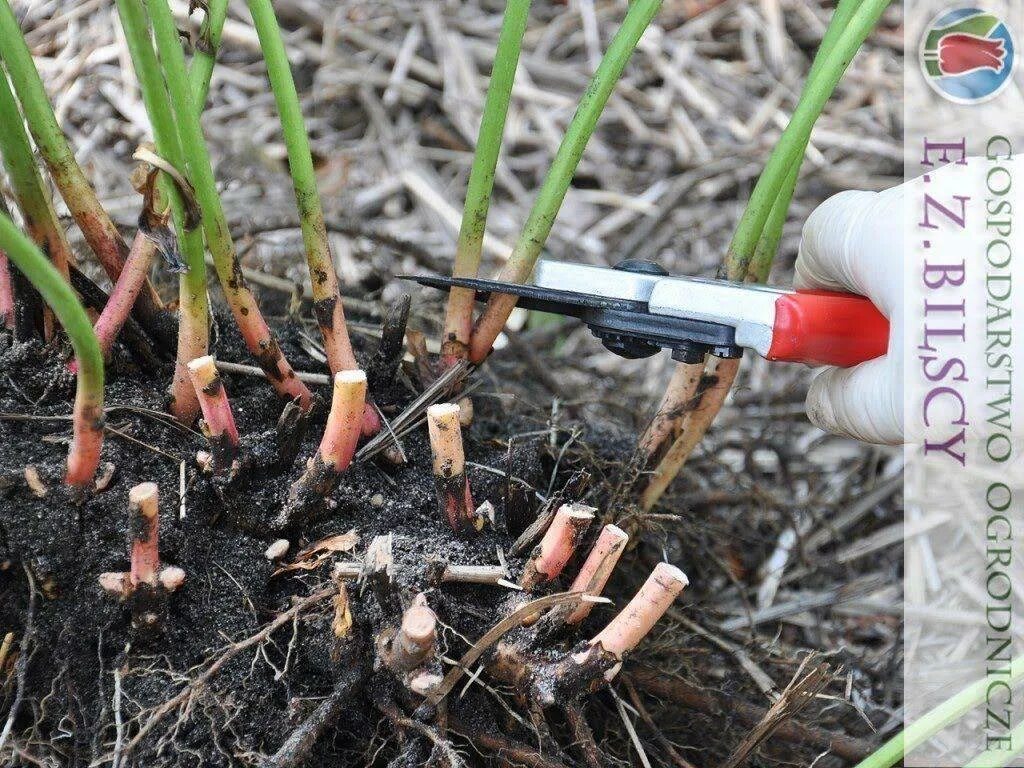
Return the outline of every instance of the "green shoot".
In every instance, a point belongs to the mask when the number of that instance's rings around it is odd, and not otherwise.
[[[599,118],[638,41],[660,8],[662,0],[633,0],[622,24],[611,42],[581,100],[539,192],[520,237],[508,261],[500,273],[499,279],[508,282],[523,282],[530,276],[543,248],[585,148],[596,127]],[[516,303],[515,296],[493,296],[475,326],[471,336],[469,359],[478,364],[486,357]]]
[[[888,768],[902,762],[905,754],[911,751],[951,723],[957,720],[975,707],[984,703],[990,682],[987,678],[981,678],[928,712],[884,744],[877,750],[859,763],[854,768]],[[1018,657],[1010,662],[1010,674],[1004,681],[1012,687],[1019,683],[1024,676],[1024,657]],[[1002,765],[1002,763],[983,762],[979,765]],[[1008,753],[1002,752],[1004,759]]]
[[[979,753],[968,761],[965,768],[1003,768],[1011,763],[1024,749],[1024,724],[1019,724],[1010,731],[1006,738],[1011,746],[1007,748],[1001,748],[987,749]]]
[[[188,72],[189,82],[193,92],[195,105],[201,114],[206,101],[213,69],[221,40],[223,29],[227,14],[227,0],[208,0],[205,12],[205,17],[200,27],[199,38]]]
[[[113,222],[103,208],[76,159],[56,119],[42,82],[8,0],[0,0],[0,52],[35,143],[56,185],[89,245],[111,280],[116,281],[130,251]],[[151,286],[139,296],[137,308],[146,325],[158,338],[162,335],[157,331],[162,305],[155,291]]]
[[[732,240],[726,258],[726,272],[729,279],[742,280],[747,274],[758,240],[761,236],[772,209],[789,176],[805,151],[813,126],[853,57],[888,5],[890,0],[863,0],[837,36],[831,50],[824,50],[820,65],[808,80],[790,122],[772,153],[755,187]]]
[[[793,197],[810,135],[803,145],[803,149],[798,154],[784,182],[780,187],[765,224],[757,242],[748,273],[748,277],[759,283],[766,282],[780,242],[788,211]],[[840,0],[827,28],[808,74],[808,80],[816,76],[820,71],[827,53],[832,50],[856,9],[857,0]]]
[[[259,39],[280,118],[300,220],[300,224],[311,281],[314,314],[321,331],[331,373],[358,368],[348,335],[337,275],[334,267],[306,129],[282,34],[270,0],[248,0],[248,5]]]
[[[83,488],[89,486],[99,463],[103,436],[103,401],[104,372],[102,356],[88,316],[68,282],[25,235],[20,232],[9,217],[0,214],[0,248],[17,267],[31,282],[54,312],[71,341],[78,363],[77,389],[73,413],[73,436],[65,481],[70,485]]]
[[[177,186],[163,174],[161,185],[164,199],[169,200],[181,254],[189,270],[179,277],[179,320],[176,364],[171,389],[170,412],[183,423],[193,422],[199,411],[199,401],[188,374],[187,364],[192,360],[206,355],[208,350],[208,311],[203,232],[198,222],[187,220],[184,201]],[[117,0],[118,11],[153,132],[158,154],[184,175],[186,166],[184,154],[161,71],[152,42],[146,13],[141,0]]]
[[[69,244],[53,210],[52,203],[36,164],[29,137],[25,129],[18,106],[2,67],[0,67],[0,114],[11,116],[0,135],[0,155],[4,160],[14,197],[24,217],[27,231],[32,239],[48,256],[64,279],[68,280],[69,266],[74,260]]]
[[[755,187],[726,256],[726,276],[733,280],[753,279],[760,282],[767,278],[798,177],[799,169],[813,126],[850,62],[888,4],[889,0],[842,0],[834,14],[811,69],[800,99],[792,117]],[[739,370],[738,361],[723,360],[711,355],[709,365],[714,367],[715,384],[706,390],[698,407],[686,417],[679,434],[656,468],[648,486],[642,494],[641,505],[646,510],[653,508],[705,434],[722,406]]]
[[[452,275],[457,278],[476,277],[479,269],[489,207],[510,98],[527,22],[530,0],[508,0],[498,41],[483,109],[475,153],[470,173]],[[447,368],[468,356],[475,292],[467,289],[452,288],[448,299],[442,348],[443,362]]]
[[[278,393],[290,399],[298,398],[305,411],[311,406],[312,396],[308,389],[295,375],[266,323],[252,294],[245,283],[217,189],[212,165],[200,124],[199,115],[187,75],[184,54],[176,25],[166,0],[147,0],[147,5],[182,147],[186,152],[188,174],[195,188],[196,197],[202,212],[203,229],[225,297],[248,348]]]

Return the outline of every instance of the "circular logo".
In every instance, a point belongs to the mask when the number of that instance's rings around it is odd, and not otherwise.
[[[932,89],[948,100],[960,104],[976,104],[995,98],[1010,82],[1015,63],[1015,45],[1009,28],[1000,18],[989,12],[975,8],[961,8],[940,13],[926,29],[920,48],[920,64],[926,80]]]

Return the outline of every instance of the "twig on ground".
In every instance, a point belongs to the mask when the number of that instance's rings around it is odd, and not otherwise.
[[[481,731],[453,718],[450,723],[452,731],[462,736],[475,746],[494,752],[511,764],[517,763],[534,768],[568,768],[564,763],[551,759],[536,751],[524,745],[491,733]]]
[[[428,697],[433,704],[438,705],[454,687],[461,678],[483,654],[489,648],[509,631],[520,625],[524,618],[537,614],[550,607],[580,600],[583,595],[569,592],[550,595],[528,602],[497,623],[475,643],[471,649],[458,661],[458,665],[447,673],[441,685]]]
[[[393,707],[385,706],[378,704],[378,708],[383,712],[394,725],[415,731],[429,740],[440,750],[450,768],[462,768],[464,762],[452,744],[441,736],[435,729],[416,720],[406,717]]]
[[[810,653],[801,663],[796,673],[779,698],[769,709],[723,764],[723,768],[738,768],[757,747],[771,736],[782,724],[791,719],[810,703],[828,684],[832,678],[832,671],[828,664],[820,660],[816,653]],[[804,674],[804,670],[811,665],[811,670]]]
[[[579,750],[585,762],[589,768],[601,768],[603,764],[600,751],[594,739],[593,733],[580,706],[576,705],[569,705],[564,708],[567,721],[573,734],[574,744]]]
[[[768,710],[748,703],[738,696],[726,695],[701,687],[695,686],[681,679],[647,667],[633,667],[625,676],[630,682],[651,695],[718,717],[732,717],[748,727],[753,727],[762,721]],[[830,750],[834,754],[851,761],[859,761],[872,752],[873,744],[868,741],[832,732],[793,720],[781,722],[774,732],[775,737],[790,743],[807,744],[818,750]]]
[[[16,663],[16,685],[15,694],[6,720],[3,728],[0,732],[0,752],[9,738],[24,695],[28,667],[30,659],[29,647],[34,639],[34,624],[37,595],[34,578],[28,565],[23,565],[29,591],[29,601],[22,638],[19,648],[19,656]]]
[[[174,696],[153,710],[146,721],[132,740],[125,746],[122,754],[125,758],[137,747],[168,714],[189,701],[218,674],[229,661],[243,651],[266,640],[279,628],[289,623],[308,608],[319,603],[336,594],[337,588],[332,585],[300,600],[288,610],[280,614],[256,634],[229,646],[196,678],[190,681]]]
[[[272,756],[265,761],[265,768],[291,768],[302,763],[323,733],[335,723],[350,702],[355,687],[361,682],[362,676],[350,668],[346,675],[336,683],[333,691],[287,738]]]
[[[628,676],[623,679],[623,683],[630,698],[631,703],[643,721],[654,734],[659,743],[673,762],[679,768],[695,768],[695,766],[683,757],[660,729],[644,706],[641,698]]]

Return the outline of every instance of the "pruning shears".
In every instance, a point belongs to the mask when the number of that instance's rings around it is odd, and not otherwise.
[[[516,296],[520,307],[581,319],[609,350],[628,359],[644,358],[668,348],[677,362],[696,363],[709,353],[725,358],[741,357],[744,348],[750,348],[768,360],[848,367],[886,354],[890,323],[867,298],[851,294],[827,291],[788,290],[722,280],[672,276],[654,262],[629,259],[609,268],[543,259],[537,264],[531,284],[517,284],[485,279],[426,276],[408,277],[422,285],[447,290],[455,287],[475,290],[477,301],[486,301],[492,293]]]

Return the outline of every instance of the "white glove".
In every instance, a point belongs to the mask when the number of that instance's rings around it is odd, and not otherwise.
[[[842,290],[868,297],[890,322],[888,355],[847,369],[826,367],[814,378],[806,400],[808,418],[821,429],[871,443],[898,444],[903,442],[903,330],[904,318],[903,185],[879,193],[860,191],[842,192],[827,200],[812,213],[805,223],[796,268],[796,288]]]

